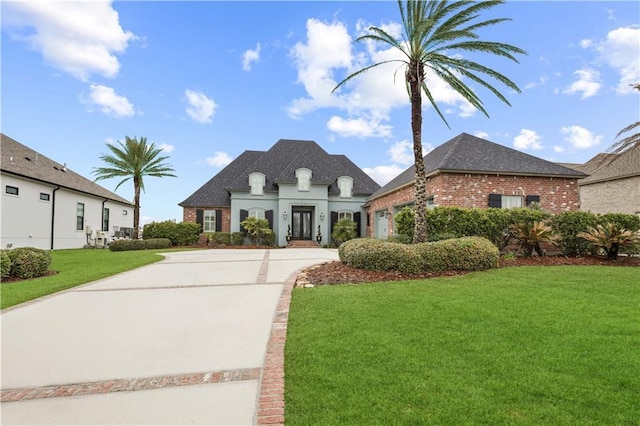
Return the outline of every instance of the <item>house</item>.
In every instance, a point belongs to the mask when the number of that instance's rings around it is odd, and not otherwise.
[[[58,163],[1,133],[0,144],[1,159],[0,164],[0,180],[3,193],[1,199],[0,248],[29,247],[45,249],[81,248],[88,243],[92,244],[103,245],[122,228],[132,229],[133,221],[133,205],[127,200],[72,171],[63,164]]]
[[[242,232],[240,222],[250,216],[266,219],[276,236],[276,243],[282,246],[287,244],[287,234],[294,240],[315,241],[318,237],[321,244],[328,244],[334,223],[339,219],[348,218],[356,222],[359,234],[364,235],[367,226],[362,220],[364,213],[362,206],[370,195],[379,189],[379,185],[345,156],[328,154],[314,141],[281,139],[267,151],[245,151],[238,157],[191,195],[179,204],[183,209],[183,221],[201,224],[204,232]]]
[[[580,197],[581,209],[597,213],[623,213],[640,215],[640,145],[616,155],[600,153],[583,165],[575,165],[574,168],[591,175],[578,181]]]
[[[538,158],[466,133],[462,133],[431,151],[424,158],[427,181],[427,207],[454,206],[470,208],[507,208],[527,206],[534,202],[539,203],[544,210],[554,213],[579,209],[578,179],[585,178],[587,174]],[[382,238],[393,234],[393,216],[401,209],[414,203],[415,166],[411,166],[377,191],[367,201],[367,235]]]

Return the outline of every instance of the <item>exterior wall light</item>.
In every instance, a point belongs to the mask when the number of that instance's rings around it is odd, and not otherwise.
[[[283,218],[283,220],[287,220],[287,211],[284,211],[282,216]]]
[[[323,221],[325,217],[324,212],[321,212],[320,215],[320,220]]]

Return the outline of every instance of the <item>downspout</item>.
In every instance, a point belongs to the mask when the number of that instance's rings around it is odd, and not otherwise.
[[[102,207],[100,219],[100,230],[103,231],[104,223],[104,215],[105,203],[109,200],[105,198],[102,203]],[[108,231],[108,230],[109,229],[105,230]]]
[[[56,195],[56,191],[60,189],[60,186],[57,186],[57,188],[54,188],[52,192],[52,204],[51,225],[51,241],[50,246],[52,251],[54,248],[54,242],[55,220],[55,211]]]

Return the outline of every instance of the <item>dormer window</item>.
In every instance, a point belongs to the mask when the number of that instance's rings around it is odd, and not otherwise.
[[[298,180],[298,191],[310,191],[310,183],[312,175],[311,170],[305,168],[301,168],[296,170],[295,174]]]
[[[251,195],[263,195],[265,183],[265,175],[258,172],[254,172],[249,175],[249,184],[251,188]]]
[[[338,178],[337,182],[340,193],[340,198],[351,198],[353,189],[353,179],[348,176],[343,176]]]

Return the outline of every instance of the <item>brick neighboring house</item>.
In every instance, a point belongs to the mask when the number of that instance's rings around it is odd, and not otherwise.
[[[443,206],[454,206],[470,208],[482,208],[495,207],[499,208],[522,207],[538,201],[545,210],[554,213],[579,209],[578,179],[585,178],[586,174],[465,133],[464,132],[436,148],[424,157],[427,181],[428,208]],[[394,216],[402,207],[414,205],[415,166],[411,166],[372,195],[367,201],[367,236],[383,238],[394,234]]]
[[[640,215],[640,146],[637,146],[618,155],[600,153],[583,165],[571,165],[571,167],[591,175],[578,182],[582,210],[603,214],[608,213],[623,213]]]
[[[364,235],[367,226],[362,220],[365,212],[363,206],[369,196],[381,187],[345,156],[328,154],[315,141],[287,140],[281,139],[267,151],[245,151],[179,205],[183,208],[183,221],[201,224],[204,232],[241,232],[240,222],[250,216],[266,219],[276,235],[276,243],[281,246],[287,243],[287,235],[290,231],[292,239],[315,241],[320,230],[322,244],[328,243],[334,223],[340,218],[348,218],[357,222],[359,235]]]

